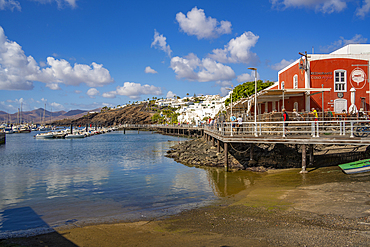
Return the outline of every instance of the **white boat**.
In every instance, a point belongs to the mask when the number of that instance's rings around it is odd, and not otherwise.
[[[76,133],[72,134],[68,134],[64,137],[67,139],[68,137],[68,139],[77,138],[85,138],[85,135],[83,134]]]
[[[4,131],[6,134],[10,134],[14,133],[13,129],[10,127],[6,127],[5,126]]]
[[[47,132],[49,133],[40,133],[35,136],[36,139],[50,139],[54,138],[54,134],[51,132]]]

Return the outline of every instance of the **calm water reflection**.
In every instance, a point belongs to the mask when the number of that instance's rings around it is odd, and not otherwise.
[[[14,211],[21,218],[25,216],[20,209],[32,209],[39,218],[33,221],[27,218],[27,228],[39,227],[40,219],[53,227],[71,223],[76,224],[106,222],[125,220],[149,219],[155,217],[176,213],[182,210],[209,203],[217,198],[213,192],[213,187],[205,170],[185,166],[163,156],[173,144],[186,139],[175,137],[164,136],[147,132],[140,133],[127,131],[125,136],[122,132],[115,132],[78,140],[37,140],[32,137],[36,133],[26,134],[17,134],[7,135],[7,144],[0,146],[0,234],[6,231],[25,230],[14,223],[14,230],[9,220],[14,217]],[[12,212],[11,216],[6,212]]]
[[[76,225],[131,220],[147,219],[177,213],[183,210],[212,203],[219,198],[241,196],[247,200],[253,190],[254,202],[256,195],[278,194],[276,190],[292,189],[298,186],[339,181],[346,182],[357,180],[369,180],[369,176],[346,176],[336,167],[313,171],[305,176],[300,175],[297,170],[290,170],[276,174],[263,174],[241,171],[227,174],[222,170],[189,167],[175,162],[171,159],[164,157],[165,152],[173,145],[186,139],[143,132],[127,131],[125,135],[120,131],[78,140],[37,140],[33,138],[34,132],[30,134],[17,134],[7,135],[7,144],[0,146],[0,239],[13,233],[36,232],[40,233],[40,229],[49,230],[53,227],[63,226],[72,224]]]

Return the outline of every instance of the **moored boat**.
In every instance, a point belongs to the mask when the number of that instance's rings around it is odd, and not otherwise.
[[[50,139],[54,138],[54,134],[51,132],[47,132],[49,133],[40,133],[35,136],[36,139]]]
[[[78,138],[85,138],[85,135],[83,134],[76,133],[72,134],[68,134],[64,137],[67,139]]]
[[[354,161],[356,162],[351,162],[339,165],[340,168],[347,174],[352,174],[356,173],[369,172],[370,170],[370,159],[363,159],[365,160]]]

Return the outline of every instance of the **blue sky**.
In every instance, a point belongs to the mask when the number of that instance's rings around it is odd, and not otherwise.
[[[370,0],[309,0],[211,1],[146,1],[142,0],[128,1],[68,0],[0,0],[0,110],[13,113],[22,105],[25,111],[46,107],[55,111],[77,109],[88,110],[105,106],[113,107],[133,101],[177,95],[183,98],[187,94],[226,94],[226,87],[254,80],[254,73],[247,67],[257,67],[259,79],[277,81],[277,71],[300,57],[297,52],[329,53],[349,43],[369,43]]]

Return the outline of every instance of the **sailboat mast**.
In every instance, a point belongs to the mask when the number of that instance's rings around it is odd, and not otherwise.
[[[44,111],[43,122],[43,126],[45,126],[45,114],[46,104],[45,102]]]

